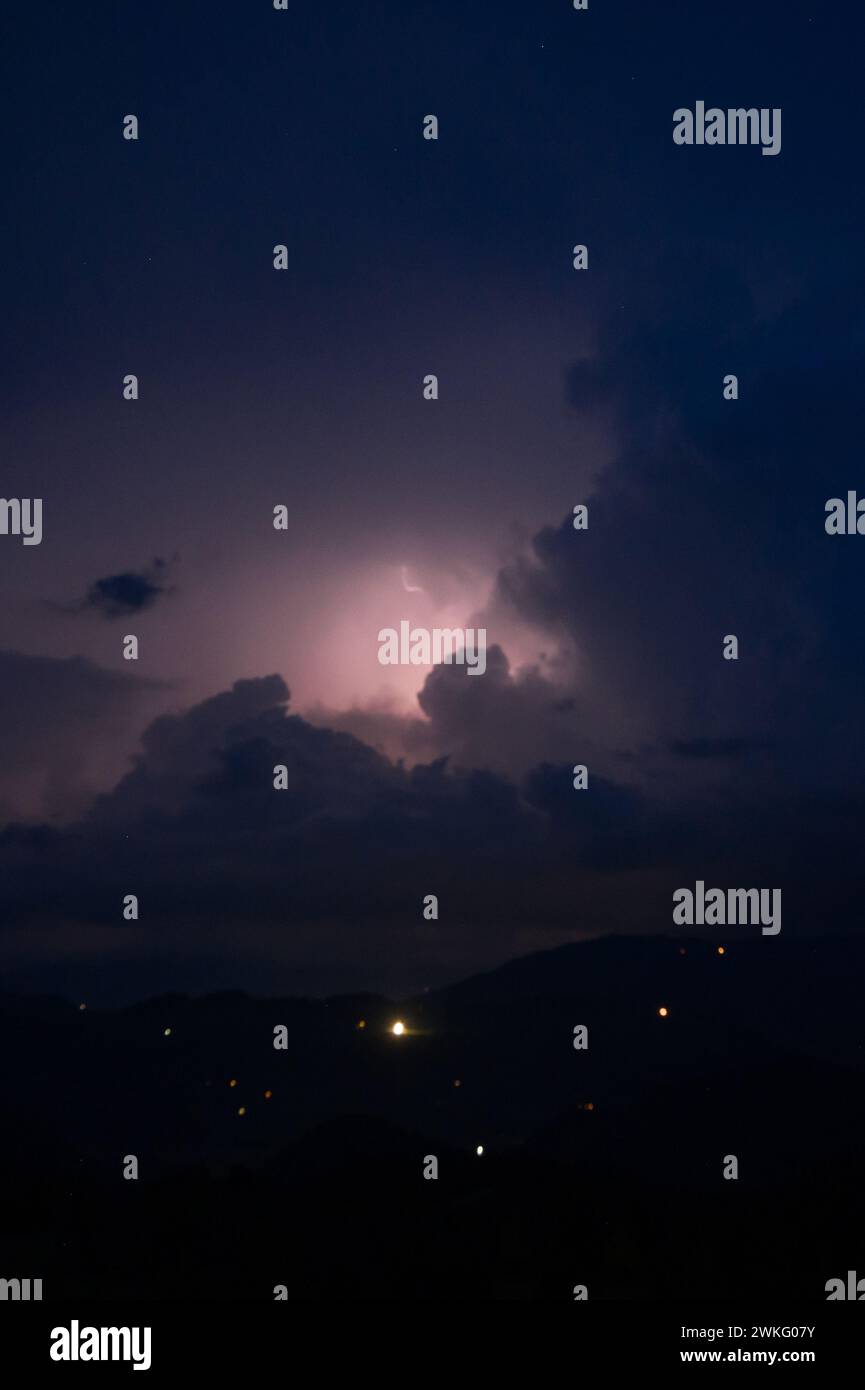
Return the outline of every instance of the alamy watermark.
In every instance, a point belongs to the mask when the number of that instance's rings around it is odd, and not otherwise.
[[[42,1279],[19,1278],[9,1279],[2,1278],[0,1282],[0,1301],[42,1301]]]
[[[16,498],[0,498],[0,534],[20,536],[24,545],[40,545],[42,538],[42,499]]]
[[[762,145],[762,155],[775,156],[781,151],[782,108],[738,108],[725,110],[713,107],[707,109],[704,101],[696,101],[694,112],[687,108],[678,108],[673,115],[674,126],[673,135],[674,142],[679,145]]]
[[[706,888],[702,880],[696,882],[694,891],[687,888],[679,888],[673,892],[673,921],[678,925],[762,925],[762,935],[777,935],[781,929],[781,889]]]
[[[51,1330],[50,1358],[55,1361],[132,1361],[134,1371],[147,1370],[151,1367],[151,1343],[152,1329],[148,1327],[103,1327],[87,1326],[81,1327],[77,1319],[72,1319],[70,1327],[58,1326]]]
[[[377,638],[379,645],[378,660],[381,665],[413,665],[424,666],[444,664],[465,664],[469,675],[483,674],[486,669],[486,629],[412,629],[409,620],[401,620],[399,630],[388,628],[380,630]]]

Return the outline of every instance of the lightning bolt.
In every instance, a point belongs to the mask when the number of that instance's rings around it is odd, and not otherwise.
[[[403,566],[401,569],[401,577],[403,589],[409,593],[424,593],[425,591],[420,587],[409,584],[407,578],[407,567]]]

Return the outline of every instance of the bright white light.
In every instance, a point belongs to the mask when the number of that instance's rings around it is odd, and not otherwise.
[[[391,1031],[394,1036],[402,1036],[405,1032],[405,1024],[401,1021],[397,1021],[392,1026]]]

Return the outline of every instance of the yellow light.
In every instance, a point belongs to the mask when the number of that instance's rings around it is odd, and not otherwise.
[[[172,1031],[171,1028],[166,1028],[163,1035],[167,1037],[168,1036],[170,1036]]]
[[[236,1113],[240,1116],[244,1116],[246,1113],[246,1107],[240,1107]]]
[[[660,1017],[665,1018],[668,1016],[668,1009],[662,1006],[658,1009],[658,1013]]]
[[[366,1025],[366,1021],[364,1019],[360,1019],[357,1024],[358,1029],[365,1029]]]
[[[405,1024],[401,1021],[397,1021],[392,1026],[391,1031],[393,1035],[398,1037],[403,1035],[405,1032]]]
[[[232,1088],[236,1087],[238,1083],[236,1079],[231,1079],[229,1082],[229,1086]]]

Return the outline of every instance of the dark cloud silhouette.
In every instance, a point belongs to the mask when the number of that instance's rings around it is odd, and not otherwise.
[[[429,674],[418,697],[419,706],[430,721],[430,729],[438,750],[451,756],[458,765],[488,767],[516,776],[541,760],[566,761],[572,751],[589,755],[593,748],[586,732],[583,703],[576,695],[563,699],[561,689],[536,664],[513,672],[505,652],[495,643],[487,652],[487,671],[482,679],[467,680],[459,668],[440,664]]]
[[[825,536],[824,502],[855,484],[849,461],[849,439],[862,433],[862,321],[842,276],[768,314],[757,305],[737,265],[699,255],[630,283],[626,332],[610,317],[599,339],[597,358],[576,363],[567,374],[567,398],[574,410],[609,404],[620,440],[618,455],[588,494],[589,529],[576,533],[569,518],[539,531],[530,548],[502,567],[486,617],[489,628],[510,614],[547,635],[572,662],[565,683],[579,706],[579,733],[600,750],[601,769],[624,771],[613,750],[640,750],[635,776],[669,775],[715,776],[721,763],[739,763],[736,776],[751,778],[755,796],[806,780],[839,793],[849,777],[864,772],[859,707],[865,664],[864,644],[844,639],[859,626],[863,573],[854,547]],[[722,379],[730,371],[739,375],[739,400],[723,400]],[[721,659],[726,634],[739,638],[739,661]],[[664,305],[675,289],[675,312]]]
[[[39,951],[98,959],[107,951],[150,962],[184,958],[187,976],[197,960],[233,959],[243,940],[243,970],[284,969],[301,959],[323,984],[374,968],[396,983],[443,977],[515,954],[521,947],[605,931],[670,930],[671,891],[698,876],[732,884],[779,883],[792,900],[784,929],[796,931],[797,915],[810,929],[852,891],[862,799],[828,799],[819,805],[820,832],[803,821],[803,799],[758,804],[747,787],[716,801],[690,795],[688,786],[659,780],[651,793],[590,772],[588,790],[574,791],[570,765],[544,761],[519,780],[491,770],[452,767],[445,757],[409,768],[393,763],[348,733],[314,726],[288,710],[289,690],[279,676],[244,681],[182,713],[158,717],[147,730],[133,768],[80,819],[65,828],[10,825],[0,835],[0,905],[6,929],[15,932],[22,961]],[[421,904],[429,892],[441,897],[442,920],[423,922]],[[122,901],[131,892],[139,897],[140,921],[122,921]],[[287,791],[273,788],[273,768],[287,768]]]
[[[108,619],[120,618],[136,614],[151,608],[162,598],[173,591],[166,581],[168,567],[165,561],[157,557],[147,568],[139,572],[127,571],[94,581],[80,604],[72,612],[98,612]]]
[[[341,711],[319,706],[308,712],[313,722],[350,732],[394,760],[405,759],[412,763],[446,757],[454,767],[490,769],[517,778],[540,760],[567,757],[572,749],[588,754],[594,749],[584,730],[583,703],[577,696],[562,693],[562,687],[537,663],[514,670],[503,648],[495,642],[487,649],[487,665],[483,678],[470,678],[461,666],[441,664],[428,673],[417,696],[420,717],[407,717],[386,709],[362,708]]]
[[[424,873],[434,878],[446,864],[448,883],[463,875],[467,881],[466,902],[477,900],[481,885],[471,888],[476,853],[496,861],[542,840],[541,818],[511,783],[484,771],[452,773],[444,760],[406,770],[393,764],[348,734],[317,728],[286,710],[289,693],[280,677],[238,682],[233,689],[180,715],[159,717],[146,732],[136,766],[69,831],[44,843],[13,828],[5,832],[4,851],[40,863],[39,889],[31,901],[29,888],[15,902],[19,912],[30,902],[58,915],[93,920],[116,918],[118,895],[134,882],[172,916],[235,915],[240,919],[305,920],[341,913],[368,919],[405,911],[407,901],[419,904]],[[273,768],[287,767],[288,790],[273,790]]]

